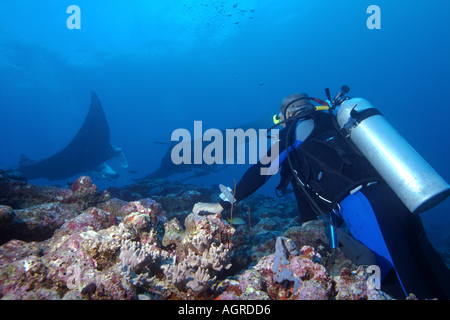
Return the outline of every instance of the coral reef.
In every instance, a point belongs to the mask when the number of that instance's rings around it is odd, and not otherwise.
[[[77,216],[79,211],[75,206],[58,203],[49,203],[31,207],[26,209],[16,210],[13,211],[12,208],[6,206],[2,206],[3,209],[14,213],[14,219],[5,224],[0,224],[0,245],[11,239],[17,239],[27,241],[42,241],[48,239],[53,235],[54,231],[61,227],[67,219],[73,218]]]
[[[84,176],[79,177],[71,186],[71,188],[65,188],[53,186],[39,186],[28,183],[22,180],[14,180],[8,177],[12,175],[0,174],[0,205],[10,206],[14,209],[22,209],[43,204],[57,202],[63,204],[71,204],[76,205],[78,210],[85,209],[90,206],[94,206],[102,202],[109,200],[110,196],[108,191],[98,192],[95,184],[93,184],[91,178]]]
[[[209,190],[203,194],[199,188],[161,180],[161,186],[151,198],[139,198],[140,192],[149,195],[155,192],[155,182],[144,182],[124,188],[126,195],[133,194],[130,200],[109,198],[109,191],[98,192],[88,177],[81,177],[69,188],[34,186],[22,180],[14,181],[10,175],[0,177],[0,185],[6,196],[0,206],[0,230],[5,243],[0,246],[0,299],[181,299],[255,300],[312,299],[390,299],[388,295],[371,287],[366,270],[353,265],[339,250],[335,252],[329,248],[325,221],[319,220],[303,224],[295,216],[294,204],[288,201],[275,203],[273,199],[255,195],[235,207],[235,213],[246,222],[250,220],[253,226],[251,236],[249,224],[231,226],[220,214],[196,215],[189,212],[195,202],[209,199],[216,191]],[[251,208],[251,217],[245,206]]]
[[[11,175],[0,174],[0,204],[3,208],[1,212],[10,212],[14,209],[14,218],[12,221],[0,215],[0,245],[11,239],[15,239],[27,241],[42,241],[51,237],[54,231],[61,227],[65,221],[74,217],[87,208],[109,200],[110,196],[107,191],[99,192],[88,176],[81,176],[72,184],[71,189],[58,187],[38,186],[30,184],[22,180],[13,180],[8,177]]]

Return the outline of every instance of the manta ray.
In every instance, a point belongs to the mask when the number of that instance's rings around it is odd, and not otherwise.
[[[174,144],[154,142],[158,144],[167,144],[170,146],[162,159],[160,167],[152,173],[144,177],[132,180],[137,182],[149,180],[166,178],[177,173],[183,173],[194,170],[199,170],[193,175],[182,180],[185,180],[208,175],[219,171],[229,166],[227,165],[219,165],[215,164],[209,165],[204,163],[200,164],[194,164],[192,160],[190,165],[182,163],[177,165],[172,162],[171,155],[172,151],[175,146]],[[245,131],[249,129],[267,129],[272,125],[273,115],[269,114],[257,120],[237,127],[231,128],[232,130],[241,129]],[[226,136],[226,129],[219,130],[223,136]],[[237,144],[234,144],[235,150],[235,156],[237,153]],[[205,142],[202,140],[203,150],[205,147]],[[248,138],[244,143],[249,143]],[[225,148],[222,153],[225,154]]]
[[[91,101],[89,110],[85,120],[78,132],[72,140],[64,149],[53,155],[40,160],[32,160],[21,153],[19,165],[15,170],[23,173],[27,178],[32,180],[40,178],[45,178],[49,180],[59,180],[68,178],[79,174],[86,173],[93,178],[98,179],[118,178],[119,174],[104,162],[114,157],[118,159],[122,167],[127,168],[128,164],[124,154],[121,149],[110,144],[110,130],[101,103],[95,92],[91,91]]]

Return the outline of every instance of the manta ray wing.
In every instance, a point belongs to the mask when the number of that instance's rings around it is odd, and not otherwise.
[[[117,155],[117,148],[110,145],[110,130],[101,104],[96,94],[92,90],[91,95],[91,102],[89,110],[85,120],[78,132],[69,144],[61,151],[47,158],[40,160],[32,160],[22,155],[19,166],[16,170],[21,172],[29,179],[45,178],[51,180],[61,180],[85,172],[90,169],[97,167],[107,160]]]

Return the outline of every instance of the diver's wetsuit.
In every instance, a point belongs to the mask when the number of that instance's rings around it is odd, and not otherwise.
[[[413,293],[420,299],[431,298],[450,299],[450,271],[429,241],[424,230],[420,217],[416,214],[412,214],[393,191],[380,177],[366,159],[357,153],[336,130],[329,113],[318,112],[312,119],[300,123],[296,128],[296,136],[291,137],[289,145],[297,144],[297,149],[289,154],[302,182],[306,182],[311,187],[306,189],[325,213],[340,204],[342,216],[354,237],[372,250],[377,258],[382,274],[382,289],[397,298],[404,299],[409,293]],[[282,184],[284,180],[292,185],[301,217],[304,222],[317,219],[317,215],[290,174],[292,172],[285,157],[285,147],[289,126],[280,131],[280,139],[279,143]],[[260,162],[250,167],[236,186],[235,198],[238,202],[252,194],[265,183],[270,176],[260,175],[260,168],[271,166]],[[361,190],[350,196],[349,191],[362,184]],[[229,202],[221,201],[221,206],[226,210],[232,206]],[[313,129],[304,129],[305,125],[313,122]],[[315,193],[322,195],[328,202],[319,199]],[[377,183],[366,183],[372,181]]]

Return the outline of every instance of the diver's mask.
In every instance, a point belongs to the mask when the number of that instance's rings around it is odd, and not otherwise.
[[[282,116],[281,112],[273,116],[273,121],[275,125],[279,125],[280,121],[281,123],[281,118]]]
[[[290,106],[293,103],[289,103],[283,110],[283,111],[273,116],[273,119],[274,125],[281,125],[294,119],[299,119],[308,115],[316,111],[325,111],[329,109],[329,106],[325,105],[321,106],[307,105],[297,110],[295,114],[288,118],[286,115],[287,115],[287,110]]]
[[[274,125],[268,129],[266,135],[267,139],[272,137],[268,133],[277,126],[289,123],[295,120],[298,120],[311,114],[317,111],[326,111],[330,110],[329,103],[317,98],[309,97],[301,97],[291,101],[277,114],[273,116]],[[287,119],[286,114],[289,107],[294,103],[301,100],[310,100],[320,104],[319,106],[314,106],[313,104],[309,104],[300,109],[292,116]]]

